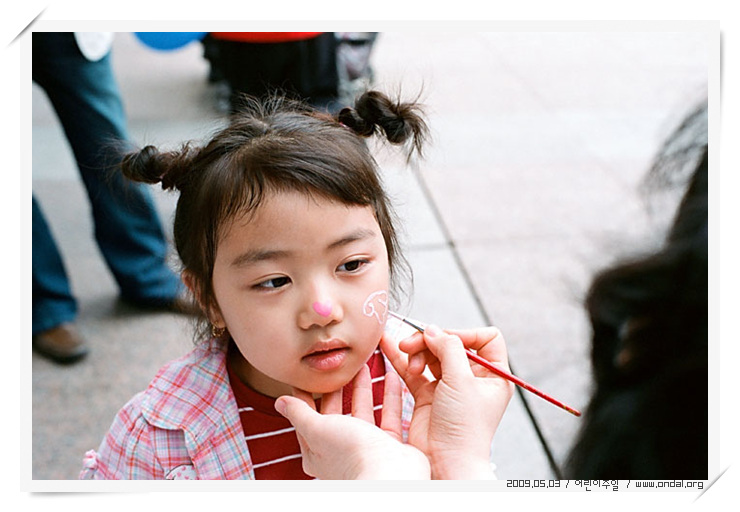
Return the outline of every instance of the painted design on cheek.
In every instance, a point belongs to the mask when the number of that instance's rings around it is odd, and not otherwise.
[[[363,305],[363,315],[370,317],[375,317],[377,321],[381,324],[385,322],[388,309],[388,302],[387,293],[384,289],[373,293],[368,296]]]
[[[327,317],[331,315],[332,311],[332,305],[330,301],[320,302],[313,302],[313,308],[316,313],[323,317]]]

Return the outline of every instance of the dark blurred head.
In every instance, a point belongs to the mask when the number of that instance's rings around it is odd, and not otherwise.
[[[567,478],[579,479],[707,479],[708,401],[707,369],[708,319],[708,146],[706,138],[706,106],[702,105],[689,115],[659,151],[648,176],[650,184],[666,186],[682,181],[686,189],[663,247],[654,254],[610,268],[595,277],[587,297],[586,306],[593,329],[592,358],[595,390],[583,421],[583,426],[566,467]]]

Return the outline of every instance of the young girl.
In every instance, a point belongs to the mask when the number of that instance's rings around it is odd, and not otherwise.
[[[182,277],[204,313],[199,331],[203,340],[191,353],[164,366],[146,390],[136,395],[118,414],[97,452],[87,451],[80,479],[309,479],[303,471],[299,445],[292,425],[273,409],[276,398],[297,389],[319,396],[343,388],[344,412],[351,411],[351,381],[366,365],[371,372],[374,404],[383,404],[385,371],[392,369],[377,347],[386,326],[389,296],[402,265],[390,205],[379,178],[377,168],[363,138],[381,132],[393,144],[408,143],[419,152],[427,130],[416,103],[396,103],[377,91],[368,92],[334,118],[298,103],[275,97],[263,104],[254,101],[202,149],[185,145],[180,151],[163,153],[151,146],[125,157],[121,168],[129,178],[180,191],[174,223],[175,244],[183,265]],[[409,392],[403,387],[404,424],[408,422],[412,407]],[[388,394],[401,395],[398,378],[388,379]],[[381,421],[382,407],[376,407],[376,424]]]

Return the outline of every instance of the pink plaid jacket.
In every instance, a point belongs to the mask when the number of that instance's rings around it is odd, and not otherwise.
[[[235,399],[228,381],[226,365],[226,344],[215,340],[198,346],[187,355],[169,363],[160,370],[146,390],[134,396],[119,412],[97,451],[91,450],[85,454],[80,479],[255,479],[251,458],[245,442]],[[403,431],[406,438],[413,409],[413,398],[404,386],[403,415]],[[393,369],[386,359],[386,368]]]

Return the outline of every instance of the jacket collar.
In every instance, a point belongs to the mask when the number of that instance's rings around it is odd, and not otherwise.
[[[229,405],[236,407],[228,379],[226,367],[226,343],[218,340],[211,340],[201,344],[184,357],[175,360],[163,367],[149,385],[142,402],[142,415],[152,425],[163,429],[184,431],[188,440],[198,445],[206,441],[218,426],[223,424],[223,417]]]

